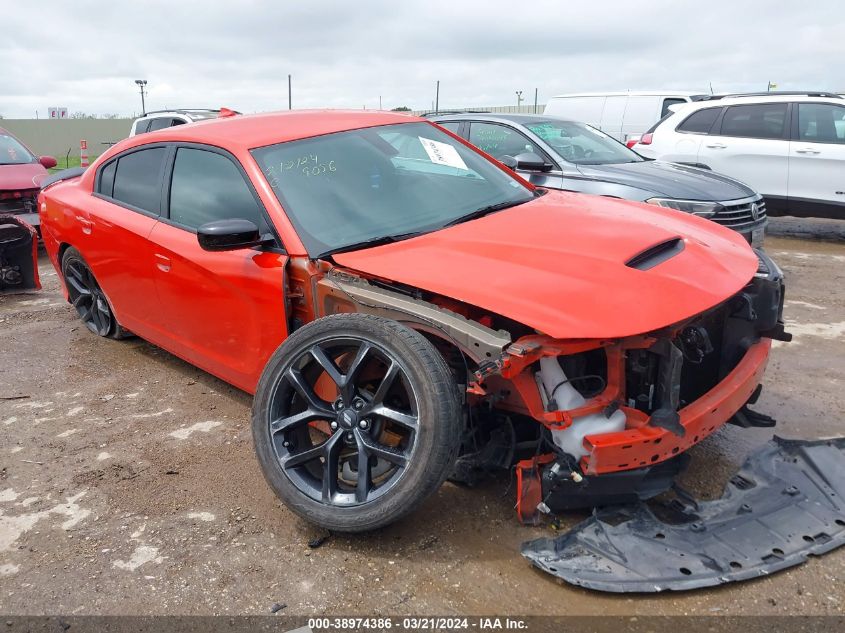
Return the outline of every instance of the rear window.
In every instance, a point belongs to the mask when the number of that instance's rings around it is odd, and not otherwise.
[[[763,139],[779,139],[783,138],[787,109],[787,103],[772,103],[768,104],[741,105],[728,107],[722,121],[720,134],[724,136],[743,137]]]
[[[663,100],[663,105],[661,111],[661,118],[665,116],[671,112],[669,108],[674,105],[682,104],[687,103],[687,100],[682,98],[667,98]]]
[[[114,178],[118,161],[112,161],[102,168],[100,176],[100,182],[98,192],[109,197],[113,197]]]
[[[676,129],[681,132],[708,134],[718,118],[721,111],[720,107],[706,108],[696,111],[685,119]]]
[[[161,186],[161,173],[167,149],[163,147],[156,147],[127,154],[119,158],[114,176],[112,197],[116,200],[145,211],[156,214],[160,214]],[[101,188],[103,184],[102,177],[106,175],[104,170],[101,180]]]
[[[437,124],[455,134],[457,134],[460,127],[461,121],[451,121],[449,122],[437,122]]]
[[[186,122],[177,118],[166,117],[152,118],[148,131],[151,132],[183,124]]]

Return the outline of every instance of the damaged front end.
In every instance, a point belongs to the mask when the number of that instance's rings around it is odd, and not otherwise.
[[[37,257],[38,240],[36,230],[21,218],[10,215],[0,215],[0,293],[14,292],[41,288],[38,272]]]
[[[310,287],[303,283],[302,305],[313,302],[315,314],[361,311],[395,319],[425,333],[438,346],[466,394],[465,437],[451,480],[471,485],[488,471],[507,470],[516,463],[518,516],[523,523],[536,524],[544,513],[629,502],[650,498],[668,489],[687,462],[686,451],[729,421],[745,426],[772,425],[773,421],[748,409],[757,399],[772,340],[789,340],[781,321],[784,296],[783,273],[769,257],[758,250],[758,267],[752,279],[737,293],[703,313],[657,331],[615,339],[562,339],[540,334],[503,317],[411,288],[338,270],[327,271]]]
[[[745,426],[770,426],[775,422],[748,409],[758,398],[772,339],[789,341],[782,322],[783,275],[767,255],[758,252],[759,270],[743,290],[703,314],[660,331],[620,340],[596,341],[562,341],[539,335],[522,337],[508,347],[500,358],[481,363],[475,374],[476,382],[470,388],[480,397],[498,399],[498,408],[522,410],[546,429],[545,449],[517,463],[518,494],[517,509],[523,523],[536,523],[542,513],[647,499],[666,490],[686,463],[684,452],[729,421]]]

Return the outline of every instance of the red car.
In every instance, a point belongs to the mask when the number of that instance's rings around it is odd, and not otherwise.
[[[43,240],[71,302],[91,332],[117,339],[132,332],[254,395],[253,430],[257,454],[268,482],[291,509],[311,521],[334,530],[363,531],[384,525],[411,511],[448,477],[469,482],[485,471],[519,464],[519,509],[524,521],[540,510],[648,496],[666,488],[682,463],[679,455],[726,423],[760,421],[746,406],[757,398],[772,338],[786,338],[781,319],[783,276],[767,255],[753,251],[740,235],[700,218],[649,205],[535,188],[474,147],[430,122],[400,114],[333,111],[235,116],[133,137],[110,148],[83,175],[48,186],[39,198]]]
[[[29,224],[38,227],[39,219],[36,201],[40,188],[41,182],[48,174],[47,170],[57,165],[55,158],[48,156],[37,157],[22,143],[9,132],[0,127],[0,215],[15,215]]]

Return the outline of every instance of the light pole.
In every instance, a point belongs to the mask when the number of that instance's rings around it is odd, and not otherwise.
[[[142,105],[142,116],[146,115],[145,108],[145,87],[147,84],[147,80],[143,79],[138,79],[134,82],[139,86],[141,95]]]
[[[514,92],[517,96],[517,108],[519,108],[523,99],[521,90],[519,90]]]

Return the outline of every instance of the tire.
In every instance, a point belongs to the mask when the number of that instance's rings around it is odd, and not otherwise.
[[[361,532],[380,528],[413,511],[442,484],[453,467],[460,444],[462,420],[458,388],[443,357],[423,335],[393,320],[365,314],[340,314],[321,318],[299,329],[276,350],[264,370],[258,386],[253,408],[252,429],[258,459],[269,486],[291,510],[309,522],[334,531]]]
[[[69,302],[73,305],[82,321],[90,331],[100,336],[116,339],[126,338],[133,335],[119,324],[113,312],[111,305],[103,292],[86,262],[77,249],[70,247],[63,254],[61,264],[62,273],[68,293]]]

